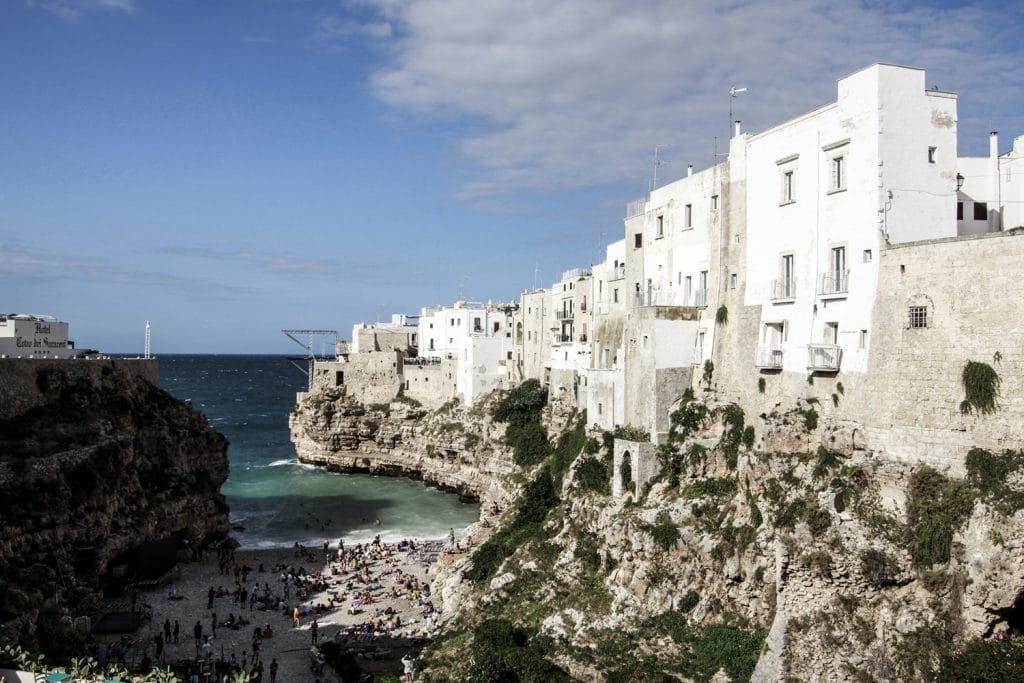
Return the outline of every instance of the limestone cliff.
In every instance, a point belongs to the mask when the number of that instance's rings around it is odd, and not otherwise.
[[[88,607],[101,589],[111,586],[113,567],[124,579],[162,566],[139,556],[138,549],[162,543],[164,557],[178,550],[225,534],[228,527],[227,505],[219,490],[228,475],[227,441],[209,426],[204,416],[148,381],[154,373],[139,372],[118,361],[70,361],[33,364],[11,360],[12,371],[3,377],[35,375],[30,398],[15,410],[9,403],[0,421],[0,616],[5,623],[2,638],[18,637],[32,629],[40,610],[54,613]]]
[[[455,400],[434,411],[428,411],[412,400],[402,399],[386,404],[364,406],[347,395],[342,387],[327,389],[304,396],[292,410],[289,421],[292,441],[300,461],[323,466],[331,470],[409,476],[469,498],[502,503],[509,500],[512,494],[507,478],[515,469],[503,440],[504,426],[490,419],[486,399],[469,411]]]
[[[469,680],[481,670],[522,678],[624,681],[669,680],[931,680],[941,671],[961,673],[971,664],[956,647],[1003,661],[994,636],[1020,630],[1024,589],[1024,460],[1020,454],[974,450],[965,463],[966,480],[924,466],[894,462],[868,450],[856,423],[820,420],[816,401],[798,401],[753,418],[708,390],[698,401],[689,392],[674,408],[668,443],[642,451],[654,459],[638,469],[612,454],[647,437],[633,429],[614,434],[586,432],[584,419],[561,406],[546,406],[542,418],[552,442],[538,461],[512,459],[514,430],[492,419],[493,403],[468,411],[450,405],[434,414],[400,402],[368,409],[340,394],[307,396],[291,418],[301,459],[347,469],[415,475],[468,494],[501,498],[505,512],[469,530],[481,544],[474,554],[442,558],[434,583],[446,610],[443,629],[424,659],[429,671],[448,679]]]

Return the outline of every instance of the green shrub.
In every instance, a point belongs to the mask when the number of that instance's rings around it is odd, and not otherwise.
[[[908,522],[909,549],[916,565],[925,566],[949,560],[953,534],[964,524],[973,509],[974,495],[968,482],[951,480],[929,467],[922,467],[909,478],[907,516]]]
[[[655,524],[647,528],[655,543],[661,548],[666,551],[671,550],[680,539],[680,533],[678,527],[673,523],[666,512],[660,512]]]
[[[974,638],[947,653],[939,670],[937,680],[944,683],[963,682],[1009,683],[1024,680],[1024,640],[1021,636],[1007,637],[998,636],[988,639]]]
[[[686,498],[702,498],[706,497],[715,498],[723,498],[731,495],[736,491],[738,484],[737,479],[730,477],[725,477],[721,478],[707,478],[697,480],[688,485],[685,491]]]
[[[615,428],[613,434],[616,439],[638,442],[650,442],[650,433],[644,429],[630,425],[623,425]]]
[[[472,662],[469,680],[475,683],[489,683],[501,681],[569,681],[569,676],[545,658],[545,651],[533,631],[515,627],[508,619],[488,619],[476,627],[469,656]]]
[[[581,459],[575,468],[575,480],[583,491],[591,491],[603,495],[610,495],[610,473],[606,464],[595,457],[586,457]]]
[[[1024,493],[1011,489],[1007,484],[1008,478],[1022,466],[1022,454],[1018,452],[1006,451],[998,456],[984,449],[974,448],[967,454],[965,462],[967,473],[967,479],[977,490],[982,499],[992,503],[1001,513],[1009,515],[1024,507]]]
[[[999,394],[1001,379],[992,367],[985,363],[970,361],[964,367],[961,378],[966,398],[960,404],[961,413],[968,414],[975,412],[982,414],[990,414],[995,412],[997,408],[996,398]]]
[[[817,461],[813,473],[813,477],[817,480],[827,475],[840,464],[838,457],[823,446],[819,446],[816,453]]]
[[[728,323],[728,310],[725,305],[721,305],[716,312],[716,325],[724,325]]]
[[[738,627],[724,624],[715,624],[707,627],[693,645],[692,659],[693,669],[702,680],[708,680],[717,673],[719,669],[724,668],[730,679],[736,681],[746,681],[750,679],[759,656],[765,633],[761,628],[751,633]]]
[[[530,379],[506,393],[495,405],[491,416],[497,421],[512,424],[522,424],[539,418],[540,413],[546,403],[547,397],[546,392],[538,380]]]
[[[588,455],[596,455],[601,450],[601,444],[596,438],[590,437],[586,441],[584,448],[584,453]]]
[[[704,363],[703,368],[703,373],[702,380],[709,389],[711,384],[714,368],[714,363],[710,359],[706,359]]]
[[[576,421],[573,428],[561,435],[552,451],[551,471],[556,487],[560,487],[565,474],[571,464],[583,450],[586,443],[585,422],[585,417],[581,416]]]
[[[512,446],[514,463],[522,467],[529,467],[542,461],[550,455],[551,449],[545,428],[537,421],[530,421],[520,424],[509,424],[506,433],[506,441]]]
[[[900,570],[898,563],[893,557],[878,549],[870,548],[862,553],[860,564],[861,573],[869,584],[878,587],[896,585]]]
[[[805,421],[805,427],[808,432],[813,431],[817,428],[818,424],[819,415],[815,409],[812,407],[804,411],[800,411]]]

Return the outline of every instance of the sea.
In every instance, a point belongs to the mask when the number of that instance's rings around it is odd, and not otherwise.
[[[353,542],[368,540],[379,534],[383,540],[442,538],[453,528],[458,531],[479,519],[479,505],[460,502],[459,497],[404,478],[326,472],[321,468],[299,463],[289,437],[288,416],[298,392],[306,389],[306,375],[285,356],[261,355],[167,355],[159,357],[160,385],[177,398],[188,401],[205,414],[211,425],[229,439],[230,475],[222,489],[230,507],[231,534],[245,548],[290,547],[296,542],[317,546],[326,538],[335,543],[340,537]]]

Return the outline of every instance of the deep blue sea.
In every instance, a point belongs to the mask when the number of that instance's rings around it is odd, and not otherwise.
[[[231,524],[245,528],[231,533],[245,547],[290,546],[297,541],[318,546],[325,539],[366,540],[378,533],[385,539],[443,537],[450,528],[460,529],[478,519],[479,505],[461,503],[456,495],[445,493],[408,479],[354,474],[336,474],[298,463],[289,435],[288,416],[297,392],[306,388],[306,377],[285,356],[212,355],[166,355],[159,358],[160,385],[179,399],[189,400],[206,415],[211,425],[229,439],[230,476],[222,489],[231,508]]]

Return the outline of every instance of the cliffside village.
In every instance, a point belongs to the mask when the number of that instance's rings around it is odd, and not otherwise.
[[[823,417],[854,421],[853,447],[885,451],[892,457],[955,467],[969,447],[989,444],[1006,447],[1024,442],[1024,406],[1021,399],[1020,307],[1011,295],[1024,254],[1024,240],[1012,239],[1024,226],[1024,136],[1002,153],[998,133],[990,132],[990,155],[978,158],[957,155],[957,94],[926,88],[925,70],[878,63],[837,80],[837,100],[759,133],[745,132],[737,120],[725,161],[655,189],[627,205],[622,238],[608,245],[604,262],[568,270],[548,288],[522,292],[518,303],[460,302],[393,317],[390,323],[355,324],[350,341],[338,342],[336,361],[315,363],[309,391],[338,387],[363,404],[384,403],[402,394],[432,408],[456,398],[469,405],[491,389],[537,378],[553,398],[587,411],[588,424],[605,430],[627,424],[648,432],[655,445],[667,436],[672,405],[687,388],[714,390],[753,413],[801,400],[821,400]],[[960,370],[969,359],[997,361],[1004,380],[1001,416],[978,430],[978,418],[960,414]]]

